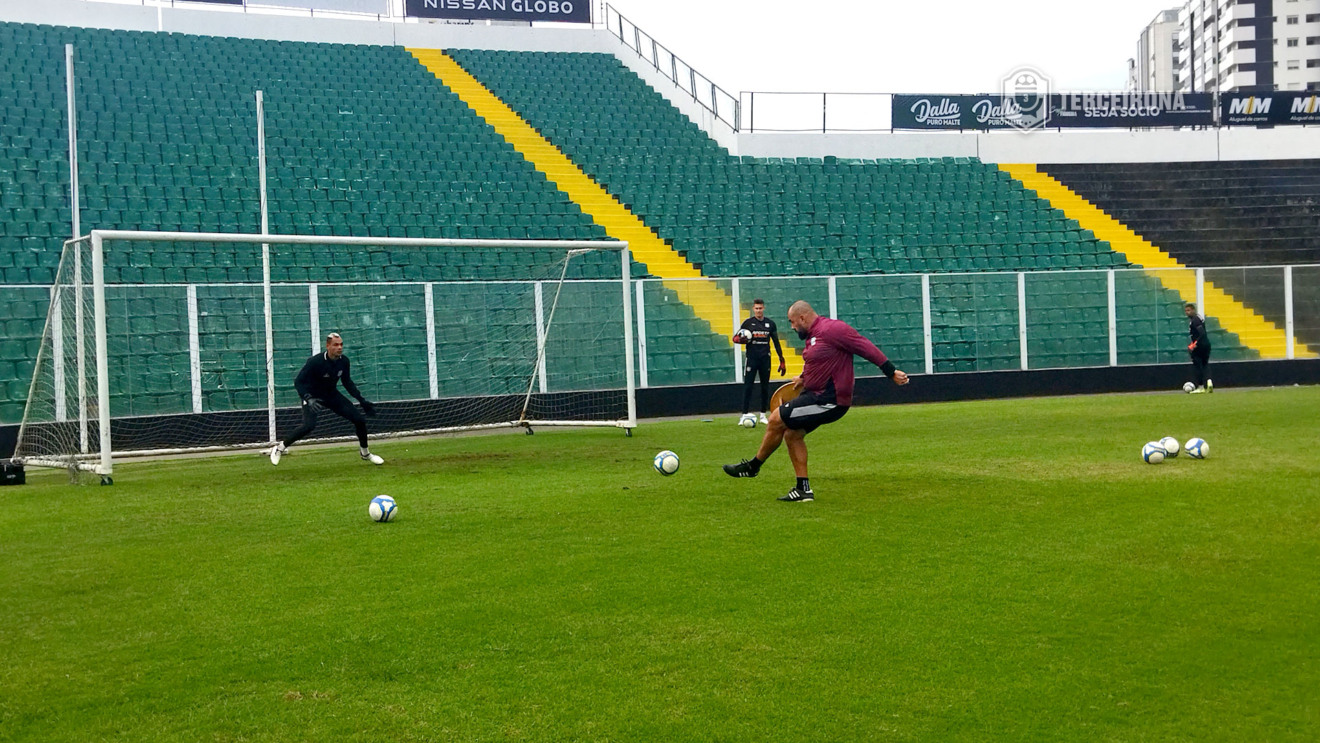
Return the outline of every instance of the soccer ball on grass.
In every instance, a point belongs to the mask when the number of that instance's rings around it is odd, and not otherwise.
[[[1156,442],[1149,442],[1142,447],[1142,460],[1150,464],[1158,464],[1163,462],[1166,457],[1166,451],[1162,443]]]
[[[1183,391],[1187,393],[1191,393],[1196,389],[1196,385],[1191,382],[1186,382],[1183,386]]]
[[[757,422],[755,414],[747,413],[742,415],[739,421],[739,426],[746,428],[754,428]]]
[[[1181,446],[1177,439],[1170,437],[1165,437],[1158,442],[1163,446],[1166,452],[1166,457],[1171,458],[1177,457],[1180,450]]]
[[[1203,459],[1207,457],[1209,453],[1209,444],[1200,438],[1192,438],[1187,441],[1185,445],[1185,450],[1190,457],[1194,459]]]
[[[665,450],[660,452],[655,456],[653,465],[656,471],[665,477],[673,474],[679,470],[679,459],[675,453],[669,450]]]
[[[391,496],[385,495],[380,495],[373,498],[369,505],[369,515],[374,521],[381,522],[388,522],[394,519],[397,512],[397,505],[395,501]]]

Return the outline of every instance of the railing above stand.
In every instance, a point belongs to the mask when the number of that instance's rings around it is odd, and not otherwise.
[[[605,5],[605,27],[625,45],[631,49],[682,90],[692,96],[693,100],[735,131],[741,130],[741,105],[738,97],[727,92],[704,75],[698,72],[667,48],[615,10],[610,4]]]

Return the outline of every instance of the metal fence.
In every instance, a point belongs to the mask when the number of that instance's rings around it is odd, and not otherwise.
[[[694,101],[736,131],[741,129],[741,104],[738,97],[726,92],[707,77],[698,72],[667,48],[620,14],[608,3],[605,8],[605,26],[609,31],[687,94],[691,95]]]
[[[872,93],[744,91],[739,96],[746,132],[790,133],[861,132],[892,132],[892,93]]]
[[[1215,360],[1315,357],[1320,350],[1320,265],[1287,266],[1156,270],[1128,269],[1081,271],[758,277],[695,280],[719,286],[729,301],[716,315],[685,303],[683,281],[655,279],[635,280],[633,287],[637,382],[641,387],[741,382],[741,349],[727,341],[757,298],[767,301],[767,316],[778,322],[782,343],[797,343],[784,316],[790,302],[810,301],[820,314],[845,320],[879,344],[900,367],[917,374],[1186,363],[1187,326],[1181,302],[1193,298],[1202,307],[1216,338]],[[10,407],[24,399],[50,293],[49,286],[0,286],[0,303],[12,317],[0,342],[7,352],[0,387]],[[278,283],[277,290],[302,299],[306,337],[290,358],[296,361],[319,341],[321,323],[332,320],[311,296],[336,289],[336,284]],[[421,282],[360,283],[381,295],[418,298],[415,307],[391,307],[396,314],[416,315],[416,327],[428,328]],[[591,356],[597,350],[570,342],[547,349],[548,354]],[[435,367],[424,355],[430,344],[419,342],[395,354],[419,353],[416,368]],[[179,284],[178,296],[207,295],[213,285]],[[178,317],[179,328],[194,327],[205,317]],[[578,358],[548,358],[547,363],[576,365]],[[205,339],[194,342],[193,356],[206,354]],[[533,323],[536,307],[515,315]],[[526,297],[541,296],[527,281]],[[196,400],[201,378],[191,384]],[[195,315],[198,306],[179,304]],[[862,365],[859,373],[878,373]],[[507,280],[500,292],[513,291]]]
[[[1187,322],[1182,311],[1183,301],[1195,301],[1220,341],[1216,360],[1314,357],[1320,350],[1320,265],[1191,269],[1124,269],[1041,272],[997,272],[794,277],[731,278],[715,280],[730,299],[733,320],[724,332],[731,335],[756,297],[767,301],[767,315],[791,336],[785,315],[789,303],[803,298],[821,314],[844,320],[879,344],[903,369],[918,373],[965,372],[1178,363],[1187,362]],[[692,352],[667,328],[652,322],[665,304],[675,302],[674,281],[649,279],[637,282],[635,315],[640,349],[639,386],[656,386],[656,364],[667,370]],[[717,363],[692,367],[701,373],[661,374],[660,384],[740,382],[742,365],[738,347],[723,347],[696,352]],[[1242,320],[1244,305],[1257,316],[1255,320]]]

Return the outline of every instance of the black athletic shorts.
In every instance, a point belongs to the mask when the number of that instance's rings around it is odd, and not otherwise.
[[[820,426],[837,421],[845,415],[850,407],[834,404],[832,396],[819,396],[810,392],[804,392],[798,397],[780,406],[779,411],[781,419],[787,428],[810,433]]]

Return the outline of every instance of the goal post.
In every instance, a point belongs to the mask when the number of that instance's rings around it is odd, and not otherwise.
[[[106,376],[104,265],[97,257],[96,239],[90,235],[65,242],[56,275],[22,422],[40,421],[40,425],[20,425],[14,460],[33,466],[47,466],[95,472],[108,476],[111,472],[109,410],[95,403],[106,394],[101,382]]]
[[[130,456],[267,447],[302,420],[292,379],[331,331],[342,334],[355,383],[381,412],[368,423],[373,438],[505,427],[562,426],[636,427],[635,344],[631,300],[632,263],[627,243],[618,241],[496,240],[95,230],[64,245],[14,456],[19,462],[111,475],[115,459]],[[313,440],[352,439],[348,422],[324,415]]]

